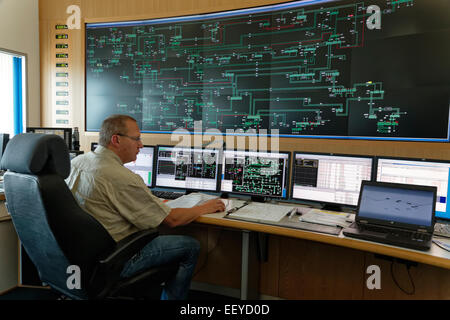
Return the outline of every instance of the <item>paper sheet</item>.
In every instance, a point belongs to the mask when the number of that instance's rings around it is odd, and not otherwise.
[[[176,199],[169,201],[166,203],[168,207],[175,208],[190,208],[194,206],[199,205],[209,200],[218,198],[218,196],[202,193],[189,193],[191,194],[184,195]]]
[[[339,226],[344,228],[349,226],[352,223],[347,221],[350,214],[341,212],[328,211],[324,210],[316,209],[312,209],[299,217],[300,222],[301,221],[332,226]]]
[[[236,217],[251,219],[259,221],[278,222],[285,216],[293,210],[295,210],[295,207],[275,204],[260,203],[256,202],[253,202],[231,214],[231,216]]]

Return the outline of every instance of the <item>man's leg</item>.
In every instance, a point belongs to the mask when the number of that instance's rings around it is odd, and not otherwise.
[[[187,236],[169,235],[165,235],[157,237],[143,248],[142,250],[126,263],[121,275],[124,278],[129,277],[141,271],[157,266],[173,262],[179,262],[179,268],[174,278],[166,282],[166,294],[169,299],[185,299],[189,290],[192,275],[196,265],[200,248],[199,242],[195,239]]]

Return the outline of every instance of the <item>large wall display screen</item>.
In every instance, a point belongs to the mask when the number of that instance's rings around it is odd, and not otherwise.
[[[130,114],[137,119],[143,132],[169,133],[177,129],[193,130],[197,121],[201,121],[201,130],[215,129],[224,134],[248,133],[273,134],[277,129],[280,136],[431,141],[448,141],[450,81],[450,40],[450,0],[406,0],[316,1],[291,2],[269,6],[225,12],[142,21],[86,24],[86,130],[98,131],[103,119],[114,113]]]

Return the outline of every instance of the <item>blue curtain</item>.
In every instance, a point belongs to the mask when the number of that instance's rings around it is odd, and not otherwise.
[[[13,98],[14,127],[14,133],[15,135],[23,132],[23,94],[22,81],[23,83],[22,74],[22,58],[18,57],[13,57],[13,89],[14,93]]]

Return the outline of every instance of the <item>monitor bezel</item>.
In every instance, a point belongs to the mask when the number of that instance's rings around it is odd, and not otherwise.
[[[98,142],[91,142],[90,152],[91,151],[95,151],[94,145],[97,145],[98,148],[99,144]]]
[[[218,192],[220,184],[220,160],[222,156],[222,149],[214,149],[201,147],[189,146],[166,145],[156,145],[156,155],[154,161],[155,161],[154,166],[154,171],[155,173],[153,179],[154,179],[153,188],[165,188],[179,190],[205,192]],[[159,158],[159,151],[162,147],[190,149],[192,150],[196,149],[207,150],[218,150],[218,158],[219,162],[217,163],[217,167],[216,186],[214,190],[199,189],[193,188],[188,188],[168,186],[162,186],[156,185],[157,171],[157,166]]]
[[[272,199],[288,200],[290,195],[289,192],[291,164],[292,152],[288,151],[278,151],[275,153],[283,154],[287,154],[288,158],[286,162],[287,164],[285,184],[286,195],[285,197],[281,196],[265,195],[251,193],[227,191],[223,191],[221,187],[222,185],[222,168],[224,164],[225,158],[225,152],[229,151],[238,152],[250,152],[267,153],[271,153],[271,150],[261,151],[262,150],[238,149],[225,149],[222,154],[221,165],[219,192],[235,195],[240,195],[251,196],[262,197]]]
[[[422,158],[402,157],[386,156],[376,156],[375,159],[375,164],[374,181],[378,182],[382,182],[377,180],[378,176],[378,159],[397,160],[411,161],[420,162],[429,162],[434,163],[432,162],[441,163],[445,163],[449,164],[449,175],[450,175],[450,160]],[[450,213],[448,218],[439,216],[437,216],[435,212],[435,218],[436,220],[440,220],[448,222],[450,222]],[[450,189],[450,176],[449,176],[448,182],[448,186]],[[450,203],[447,202],[447,205],[450,206]]]
[[[302,201],[315,204],[324,205],[338,206],[353,209],[357,209],[357,204],[354,205],[350,204],[334,202],[331,202],[316,200],[301,198],[294,198],[293,195],[294,181],[295,167],[295,163],[296,155],[299,154],[317,155],[324,156],[349,157],[358,158],[362,158],[371,159],[372,161],[370,181],[373,181],[374,177],[375,157],[370,155],[359,155],[351,154],[333,153],[311,152],[295,151],[292,158],[292,168],[290,180],[291,180],[290,197],[289,199],[292,201]],[[361,181],[367,181],[366,179]]]
[[[361,185],[359,198],[358,199],[358,204],[355,219],[356,223],[367,224],[375,224],[390,227],[404,228],[412,230],[423,229],[430,233],[433,232],[435,223],[436,221],[435,212],[436,196],[437,188],[433,186],[426,186],[406,184],[393,183],[372,181],[368,181],[364,180]],[[431,226],[420,226],[416,224],[403,223],[395,221],[387,220],[383,220],[372,218],[360,217],[359,212],[363,189],[364,185],[403,189],[416,190],[433,192],[433,205]]]
[[[149,186],[144,182],[148,188],[153,188],[155,185],[155,171],[156,173],[155,167],[156,163],[155,161],[156,157],[155,153],[157,149],[155,145],[143,145],[143,148],[153,148],[152,170],[152,174],[151,185]],[[131,169],[127,168],[128,169],[134,173]],[[126,167],[125,164],[124,165],[123,163],[124,167]]]
[[[72,145],[72,128],[64,127],[59,128],[57,127],[26,127],[26,133],[36,133],[35,130],[62,130],[64,131],[64,135],[66,138],[66,132],[68,141],[66,141],[65,137],[64,139],[68,147],[69,151],[71,151],[73,146]]]

